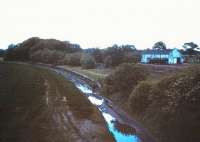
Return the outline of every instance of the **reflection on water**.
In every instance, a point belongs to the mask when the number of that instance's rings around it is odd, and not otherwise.
[[[136,134],[136,130],[128,125],[127,124],[123,124],[118,121],[113,121],[115,129],[120,132],[124,134],[125,135],[132,135]]]
[[[116,129],[114,124],[116,120],[116,119],[109,114],[104,112],[102,112],[103,115],[108,125],[110,132],[113,134],[116,141],[117,142],[140,142],[139,138],[135,135],[125,134]]]
[[[102,99],[97,99],[96,97],[90,96],[88,98],[92,104],[99,106],[103,104],[104,100]]]
[[[81,84],[76,84],[76,87],[80,89],[83,93],[92,93],[93,92],[88,86],[84,86]]]

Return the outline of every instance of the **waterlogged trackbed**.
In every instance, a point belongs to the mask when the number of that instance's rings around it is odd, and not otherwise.
[[[91,103],[97,107],[102,114],[104,118],[107,123],[107,126],[110,132],[113,136],[116,142],[155,142],[145,129],[140,126],[136,121],[131,118],[124,112],[119,108],[113,105],[111,101],[101,96],[100,96],[98,91],[93,91],[92,87],[85,81],[79,77],[74,73],[65,70],[60,68],[52,69],[55,71],[59,74],[63,75],[67,80],[69,80],[74,83],[76,87],[80,90],[87,96]]]

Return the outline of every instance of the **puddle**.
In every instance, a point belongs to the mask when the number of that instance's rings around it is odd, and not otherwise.
[[[94,92],[87,86],[84,86],[80,84],[76,84],[76,87],[84,93],[90,93],[90,94]]]
[[[88,98],[92,104],[99,106],[103,104],[104,100],[102,99],[97,99],[96,97],[90,96]]]
[[[107,113],[103,112],[102,113],[102,114],[106,121],[108,125],[108,127],[110,131],[113,135],[116,141],[117,142],[140,142],[140,139],[135,135],[127,134],[123,132],[119,131],[119,129],[116,129],[115,125],[116,119],[114,117]]]
[[[116,129],[118,131],[124,134],[125,135],[135,135],[136,133],[136,129],[133,128],[126,124],[123,124],[118,121],[113,121],[114,125],[114,126]]]

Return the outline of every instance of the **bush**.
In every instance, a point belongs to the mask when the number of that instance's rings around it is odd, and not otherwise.
[[[67,54],[65,55],[69,57],[65,57],[67,60],[67,64],[73,66],[80,66],[81,64],[81,58],[82,54],[78,52],[76,53]]]
[[[123,62],[124,63],[138,63],[140,60],[140,56],[131,52],[127,52],[129,53],[124,53]]]
[[[95,68],[96,64],[94,58],[92,58],[92,57],[88,55],[84,55],[83,57],[82,55],[81,61],[81,65],[83,69],[91,69]]]
[[[5,53],[6,52],[2,49],[0,49],[0,57],[3,57]]]
[[[111,56],[107,56],[104,60],[105,67],[108,67],[106,68],[111,67],[112,67],[112,60]]]
[[[115,44],[111,47],[106,48],[103,53],[104,62],[107,68],[108,67],[115,67],[119,65],[119,64],[126,63],[135,63],[139,61],[140,55],[140,54],[136,49],[134,45],[123,45],[119,46]]]
[[[104,93],[109,94],[115,93],[116,92],[120,92],[124,94],[125,95],[129,95],[133,88],[141,81],[146,79],[147,75],[147,73],[143,66],[131,64],[125,63],[119,66],[107,77],[106,78],[103,84],[104,84],[103,87]]]
[[[152,85],[149,82],[145,81],[140,83],[139,83],[135,89],[133,89],[133,91],[130,96],[129,99],[129,104],[131,108],[131,109],[133,112],[139,114],[137,113],[145,112],[146,109],[151,102],[150,97],[149,99],[149,95],[151,90]]]
[[[150,82],[142,82],[134,89],[129,98],[129,104],[134,116],[138,117],[152,131],[161,142],[191,142],[200,141],[200,134],[199,136],[200,128],[200,124],[199,122],[200,116],[200,67],[199,66],[194,66],[194,67],[187,69],[176,74],[175,75],[166,77],[158,82],[153,84]]]
[[[54,64],[61,64],[64,60],[65,53],[66,54],[68,54],[77,52],[81,52],[82,50],[79,45],[70,43],[65,41],[61,41],[53,39],[42,39],[35,37],[28,39],[21,43],[16,45],[11,44],[7,50],[6,49],[5,60],[14,61],[27,61],[40,62]],[[76,65],[79,64],[80,66],[80,59],[78,64],[76,57],[73,56],[70,62],[71,63]]]

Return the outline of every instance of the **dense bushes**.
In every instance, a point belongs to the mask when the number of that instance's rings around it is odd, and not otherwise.
[[[133,89],[133,91],[130,96],[129,100],[131,109],[134,113],[140,113],[144,112],[147,108],[151,101],[149,97],[151,95],[149,95],[152,85],[146,81],[142,81],[144,82],[139,83],[135,89]]]
[[[132,88],[138,84],[138,82],[142,81],[143,79],[144,81],[147,76],[147,73],[144,68],[145,67],[139,66],[141,65],[137,65],[125,63],[118,66],[113,73],[112,73],[107,77],[106,78],[103,84],[104,84],[103,87],[104,93],[106,93],[108,95],[112,93],[118,92],[122,92],[125,95],[129,95],[132,90]]]
[[[140,54],[136,49],[134,45],[120,45],[122,46],[115,45],[111,46],[113,47],[109,47],[104,50],[103,55],[104,63],[106,67],[114,67],[120,65],[118,64],[127,63],[136,63],[138,62],[140,58]]]
[[[3,57],[5,53],[6,52],[2,49],[0,49],[0,57]]]
[[[64,60],[65,54],[77,52],[82,50],[79,45],[70,43],[65,41],[61,41],[54,39],[42,39],[35,37],[33,37],[17,45],[13,45],[12,43],[6,51],[5,60],[13,61],[11,60],[18,61],[27,61],[40,62],[47,63],[58,64],[62,62]]]
[[[77,53],[66,54],[65,57],[65,61],[66,59],[65,64],[72,66],[80,66],[81,64],[81,60],[82,54],[79,52],[75,52]]]
[[[94,58],[89,55],[84,55],[83,57],[82,55],[81,61],[81,65],[83,69],[91,69],[95,68],[96,63],[95,62]]]
[[[41,39],[37,37],[33,37],[28,39],[23,42],[16,45],[11,44],[6,51],[5,58],[5,60],[10,61],[24,61],[39,62],[58,65],[56,64],[65,64],[73,66],[81,66],[81,64],[83,68],[94,68],[96,63],[104,63],[106,68],[107,67],[113,67],[117,66],[122,63],[135,63],[139,62],[140,54],[133,45],[125,45],[117,46],[119,45],[114,45],[105,49],[102,49],[94,48],[82,50],[78,44],[72,44],[66,41],[61,41],[54,39]],[[88,56],[90,57],[85,57]],[[82,57],[82,62],[81,60]]]
[[[163,79],[156,83],[147,82],[143,82],[138,85],[131,94],[129,100],[130,108],[135,116],[142,120],[156,136],[160,142],[191,142],[200,141],[200,134],[199,136],[200,129],[200,125],[199,121],[200,117],[200,67],[196,66],[185,70],[175,75],[167,77]]]
[[[85,53],[91,55],[97,64],[98,63],[103,63],[106,65],[104,66],[110,68],[120,65],[118,64],[127,63],[137,63],[140,59],[140,52],[136,50],[135,46],[133,45],[120,45],[120,46],[115,44],[115,45],[112,46],[104,49],[93,48],[87,49],[84,50]]]
[[[65,54],[62,52],[58,50],[50,50],[46,48],[42,50],[38,50],[32,53],[31,53],[30,57],[30,61],[35,62],[51,63],[52,64],[60,64],[62,59],[64,58]]]
[[[128,110],[133,116],[145,125],[153,135],[157,138],[159,142],[193,142],[200,141],[200,122],[199,124],[200,116],[200,66],[195,66],[179,71],[175,74],[170,74],[166,73],[162,79],[155,79],[154,72],[148,76],[148,72],[145,71],[146,69],[140,65],[126,64],[122,64],[116,68],[114,72],[109,75],[103,82],[103,94],[110,98],[116,103],[123,106],[123,108]],[[126,104],[127,99],[129,103]]]

